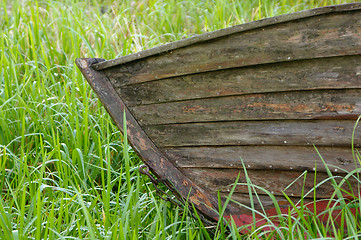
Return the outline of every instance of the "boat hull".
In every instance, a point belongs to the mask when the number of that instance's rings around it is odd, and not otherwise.
[[[126,116],[127,134],[134,149],[155,175],[165,180],[176,189],[179,198],[188,200],[195,205],[202,214],[211,219],[218,219],[218,192],[224,201],[231,191],[233,201],[227,206],[226,215],[251,215],[250,207],[259,210],[273,211],[276,203],[285,209],[291,205],[290,200],[296,203],[302,199],[306,202],[329,198],[335,190],[328,178],[330,174],[344,176],[357,168],[353,150],[361,144],[361,132],[354,126],[361,112],[361,4],[347,4],[310,10],[249,23],[183,40],[113,60],[105,61],[101,59],[77,59],[78,66],[120,129],[124,126],[124,112]],[[259,187],[250,198],[249,181]],[[356,180],[351,180],[351,190],[356,190]],[[272,200],[267,193],[273,194],[276,200]],[[238,185],[233,187],[238,178]],[[291,198],[286,199],[284,193]]]

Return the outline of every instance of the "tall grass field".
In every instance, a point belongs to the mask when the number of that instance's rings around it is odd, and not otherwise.
[[[231,239],[306,239],[313,238],[360,239],[361,233],[359,213],[351,210],[361,208],[359,193],[354,193],[354,198],[347,202],[342,198],[340,189],[335,185],[335,194],[344,224],[337,228],[331,220],[325,223],[318,221],[316,216],[303,214],[299,207],[289,210],[295,213],[280,217],[280,224],[272,227],[271,219],[265,219],[268,226],[250,226],[245,234],[245,226],[237,228],[232,220],[228,223],[221,220],[213,226],[206,226],[191,214],[188,208],[179,208],[157,197],[149,180],[138,172],[141,163],[115,125],[75,65],[75,57],[98,57],[110,59],[214,30],[281,14],[328,5],[355,2],[340,0],[176,0],[124,0],[120,1],[100,0],[0,0],[0,239]],[[355,151],[355,160],[360,156]]]

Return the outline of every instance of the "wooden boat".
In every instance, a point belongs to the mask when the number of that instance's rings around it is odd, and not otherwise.
[[[182,40],[112,60],[89,58],[76,59],[76,63],[120,129],[123,129],[123,113],[125,112],[128,138],[134,149],[155,176],[176,190],[180,198],[189,200],[208,219],[218,219],[218,191],[224,200],[240,173],[239,183],[246,182],[245,168],[253,184],[261,186],[276,196],[279,205],[284,208],[290,205],[283,195],[283,191],[297,203],[302,194],[314,188],[314,176],[317,169],[317,184],[327,178],[327,170],[314,146],[329,166],[332,174],[341,175],[356,168],[351,147],[352,137],[355,148],[360,146],[361,134],[357,130],[353,133],[356,120],[361,112],[361,3],[324,7],[275,17],[236,26]],[[251,207],[247,185],[237,185],[231,199]],[[265,192],[258,191],[258,199],[254,197],[254,208],[273,210],[274,204]],[[250,216],[250,209],[230,202],[225,215]],[[316,199],[329,198],[334,189],[331,184],[325,183],[317,188]],[[315,201],[311,193],[305,200]],[[306,170],[308,176],[299,178]],[[241,222],[248,223],[245,216]]]

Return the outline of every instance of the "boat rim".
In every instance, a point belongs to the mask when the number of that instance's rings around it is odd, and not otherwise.
[[[277,16],[254,21],[225,28],[211,32],[207,32],[199,35],[176,41],[167,43],[162,45],[138,52],[123,56],[113,59],[95,63],[91,66],[96,70],[101,70],[113,67],[119,65],[157,55],[167,52],[199,43],[204,42],[229,35],[272,25],[292,21],[326,14],[350,11],[359,10],[361,9],[361,3],[346,3],[348,4],[333,5],[315,8],[292,13],[285,14]]]

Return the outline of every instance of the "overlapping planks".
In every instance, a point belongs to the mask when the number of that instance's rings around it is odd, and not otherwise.
[[[199,73],[136,84],[122,86],[117,88],[118,93],[130,107],[137,105],[171,102],[194,99],[237,95],[254,93],[294,91],[301,90],[360,88],[361,76],[361,55],[356,56],[340,57],[283,62],[271,64],[221,70],[202,73]]]
[[[231,184],[242,169],[241,157],[255,184],[259,184],[280,196],[286,186],[305,170],[312,172],[318,169],[321,180],[326,178],[326,168],[312,145],[316,145],[322,156],[330,167],[331,171],[338,174],[344,170],[352,171],[355,167],[351,149],[351,141],[355,120],[361,113],[361,68],[359,64],[361,60],[361,22],[356,12],[342,12],[277,24],[225,36],[138,60],[103,70],[112,83],[117,92],[125,102],[146,133],[163,153],[193,181],[207,191],[214,192],[223,188],[223,194],[227,193],[225,186]],[[289,188],[289,194],[296,196],[301,192],[302,180]],[[318,197],[327,197],[332,190],[330,185],[323,185],[318,192]],[[247,189],[238,186],[235,198],[244,199]],[[354,137],[355,146],[360,146],[361,133],[356,131]]]
[[[126,84],[131,84],[196,73],[215,70],[295,60],[321,58],[337,56],[356,55],[361,53],[361,22],[358,11],[334,13],[286,22],[240,32],[181,48],[175,49],[165,53],[126,63],[113,68],[106,69],[106,74],[116,88]]]
[[[174,164],[184,169],[189,168],[220,168],[243,169],[243,163],[246,169],[261,170],[269,170],[276,169],[286,171],[315,171],[326,172],[326,168],[321,158],[327,163],[330,171],[341,173],[345,170],[350,172],[359,167],[357,160],[355,161],[350,147],[317,147],[317,152],[313,146],[226,146],[216,147],[171,147],[161,148],[162,150]]]
[[[331,178],[324,172],[317,172],[316,175],[312,172],[269,170],[247,170],[248,177],[253,185],[258,187],[251,188],[254,207],[257,210],[266,210],[273,209],[275,206],[273,201],[268,194],[272,194],[280,207],[291,207],[290,200],[294,204],[298,204],[302,201],[305,203],[311,202],[315,199],[329,199],[335,189],[331,182]],[[249,188],[244,171],[237,169],[224,169],[218,168],[214,169],[194,168],[186,168],[183,172],[199,186],[214,194],[219,192],[222,197],[229,196],[230,192],[239,174],[240,177],[234,192],[231,196],[232,199],[231,204],[233,210],[226,213],[230,215],[235,214],[250,214],[251,201],[250,199]],[[351,177],[340,187],[348,192],[358,192],[358,179]],[[335,177],[332,179],[339,183],[342,179],[342,177]],[[333,176],[345,176],[346,174],[336,174]],[[284,194],[288,195],[289,199],[284,198]],[[257,197],[255,194],[257,191]],[[248,206],[248,208],[243,207]]]
[[[353,90],[332,90],[322,91],[320,90],[310,91],[281,92],[262,94],[254,94],[216,98],[212,98],[182,101],[176,102],[137,106],[129,108],[138,120],[141,125],[181,123],[217,121],[256,120],[273,120],[296,119],[300,120],[313,119],[348,119],[346,118],[356,119],[361,113],[361,89],[355,89]]]
[[[327,198],[335,191],[334,186],[332,186],[330,177],[326,173],[320,172],[316,172],[316,179],[314,173],[307,172],[291,171],[269,170],[249,170],[246,172],[254,185],[265,189],[276,196],[283,196],[285,192],[288,196],[297,197],[314,198],[315,196],[318,198]],[[246,178],[244,172],[238,169],[212,169],[190,168],[184,173],[192,180],[193,178],[195,183],[205,189],[208,189],[213,192],[217,192],[218,190],[224,193],[229,192],[236,180],[238,175],[240,175],[238,183],[235,189],[236,194],[237,193],[247,194],[249,191]],[[349,178],[349,183],[354,186],[353,190],[357,190],[357,179]],[[257,188],[257,192],[262,195],[267,193]],[[350,189],[347,185],[348,183],[345,183],[343,187],[348,190]],[[338,182],[342,181],[339,177],[334,179]],[[318,190],[313,193],[312,192],[315,188],[316,185]]]
[[[352,135],[355,124],[355,120],[309,120],[305,121],[291,120],[286,121],[249,121],[194,123],[180,124],[172,124],[145,126],[143,128],[152,139],[156,142],[159,147],[212,146],[262,145],[305,146],[311,146],[314,144],[317,146],[351,146]],[[354,141],[357,147],[361,142],[361,131],[356,131],[354,137]]]
[[[351,150],[351,139],[355,120],[361,113],[361,28],[360,5],[346,6],[339,8],[326,8],[312,12],[305,12],[300,19],[289,17],[270,19],[264,24],[255,23],[253,28],[239,26],[237,31],[229,28],[230,34],[211,33],[208,40],[203,36],[187,41],[188,45],[180,41],[166,51],[169,46],[157,49],[139,53],[139,57],[131,56],[113,61],[121,64],[115,65],[111,61],[95,64],[110,81],[115,90],[125,103],[144,136],[149,137],[159,155],[167,157],[160,160],[173,163],[183,175],[167,176],[183,190],[188,188],[182,179],[189,179],[207,193],[213,194],[212,204],[218,201],[215,193],[218,189],[224,197],[240,172],[241,176],[240,182],[246,182],[241,157],[253,183],[266,188],[275,194],[279,201],[289,205],[282,196],[282,190],[307,169],[306,191],[312,189],[315,169],[317,169],[317,182],[327,179],[326,168],[312,145],[315,144],[333,173],[342,175],[343,170],[351,171],[356,167]],[[303,179],[299,179],[285,191],[297,201],[303,188]],[[247,187],[238,186],[233,199],[250,205]],[[329,184],[320,186],[317,191],[317,197],[327,198],[334,189]],[[263,206],[271,208],[273,204],[267,196],[259,195]],[[354,139],[355,147],[360,145],[360,132],[356,129]],[[135,143],[141,141],[141,135],[134,134]],[[161,174],[168,169],[161,168]],[[147,148],[142,141],[141,146]]]
[[[252,214],[251,199],[252,197],[252,201],[254,208],[264,214],[263,210],[267,210],[274,209],[274,203],[272,199],[267,195],[260,194],[256,196],[254,194],[251,198],[248,193],[234,193],[232,196],[232,201],[228,204],[234,206],[235,211],[226,211],[226,214],[231,215]],[[300,198],[296,197],[288,196],[289,200],[282,196],[274,196],[274,199],[281,208],[286,208],[290,207],[289,201],[290,199],[294,205],[300,204]],[[304,204],[312,202],[312,198],[304,198],[302,200]]]

